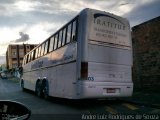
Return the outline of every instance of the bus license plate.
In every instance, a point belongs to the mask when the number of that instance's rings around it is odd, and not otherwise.
[[[116,89],[114,88],[107,88],[106,91],[108,93],[115,93],[116,91]]]

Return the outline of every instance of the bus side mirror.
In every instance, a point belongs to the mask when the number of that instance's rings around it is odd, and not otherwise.
[[[28,120],[31,114],[31,111],[24,105],[20,103],[13,101],[4,100],[0,100],[0,119],[3,120],[10,119],[17,120],[21,119],[19,120]]]

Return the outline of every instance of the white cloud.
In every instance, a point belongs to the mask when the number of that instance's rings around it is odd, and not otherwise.
[[[15,9],[12,5],[8,4],[0,4],[0,16],[9,16],[13,14]]]
[[[142,6],[146,4],[148,4],[154,1],[155,0],[139,0],[141,1],[137,0],[110,0],[104,1],[104,0],[102,1],[97,1],[96,0],[95,5],[99,6],[97,7],[101,9],[99,10],[103,10],[107,12],[110,12],[117,15],[122,16],[125,14],[130,12],[134,9],[138,7]]]
[[[62,0],[64,1],[58,0],[48,0],[50,1],[38,0],[35,1],[31,0],[14,0],[14,2],[5,2],[2,4],[0,4],[0,17],[3,18],[5,15],[5,19],[0,19],[0,22],[2,26],[0,28],[0,42],[1,48],[0,55],[6,51],[6,47],[10,42],[19,38],[19,32],[23,32],[29,35],[30,40],[26,42],[29,43],[40,43],[50,36],[52,34],[59,28],[63,25],[64,25],[64,21],[71,19],[83,9],[86,8],[91,8],[113,13],[114,14],[122,16],[126,14],[126,13],[130,14],[133,10],[139,7],[139,8],[146,4],[156,1],[157,0]],[[16,27],[11,27],[11,26],[15,26]],[[139,17],[143,17],[143,14],[142,16]],[[134,22],[133,20],[132,23]]]
[[[0,47],[1,51],[0,52],[0,56],[2,56],[6,55],[7,48],[7,44],[6,46],[2,46]]]
[[[19,33],[20,31],[24,31],[26,27],[25,23],[24,25],[16,27],[12,28],[14,27],[0,27],[0,37],[1,41],[0,39],[0,44],[4,44],[16,39],[19,37]]]
[[[7,63],[6,62],[5,63],[6,59],[5,55],[1,55],[0,58],[0,65]]]
[[[1,51],[0,49],[0,55],[4,54],[6,52],[8,44],[12,43],[10,42],[17,39],[18,37],[19,39],[19,33],[20,31],[24,31],[26,26],[27,25],[22,25],[24,26],[13,27],[15,28],[9,27],[3,27],[1,28],[0,26],[0,40],[1,38],[0,43],[0,47]]]
[[[0,5],[0,15],[5,15],[7,16],[16,14],[20,12],[38,11],[41,12],[50,14],[55,13],[53,14],[57,13],[57,14],[65,12],[78,12],[85,8],[92,8],[106,11],[107,12],[111,12],[118,15],[122,15],[126,13],[131,11],[135,6],[140,6],[144,4],[150,3],[156,0],[92,0],[94,1],[90,0],[65,0],[61,1],[59,0],[45,1],[45,2],[42,0],[37,1],[29,0],[14,0],[16,1],[12,4],[7,4],[7,3]]]
[[[15,28],[7,27],[0,28],[0,38],[1,38],[0,42],[1,52],[0,50],[0,55],[5,54],[5,53],[7,49],[8,44],[14,44],[14,42],[12,42],[19,38],[19,32],[21,31],[27,34],[28,34],[30,39],[26,42],[24,43],[33,44],[38,44],[45,40],[46,39],[52,34],[59,28],[62,26],[62,23],[52,24],[54,23],[45,22],[41,22],[39,23],[38,23],[34,25],[29,26],[25,25],[16,27]]]
[[[95,8],[99,9],[99,7],[95,4],[89,3],[91,2],[83,1],[78,1],[68,2],[66,1],[65,3],[60,5],[60,8],[63,9],[67,11],[68,9],[68,11],[79,12],[81,10],[85,8],[94,8],[97,9]]]
[[[52,34],[59,28],[60,28],[61,24],[62,23],[55,23],[57,24],[46,22],[41,22],[39,23],[38,23],[34,25],[29,27],[26,31],[26,32],[29,36],[30,38],[30,40],[25,43],[29,43],[34,44],[38,44],[40,43],[46,39]]]
[[[11,3],[0,4],[0,16],[12,16],[16,15],[20,13],[32,11],[36,11],[37,10],[36,8],[40,6],[40,7],[44,5],[43,4],[37,1],[32,1],[28,2],[30,1],[20,0],[22,1],[16,0],[15,2],[11,4]]]
[[[18,9],[16,10],[25,11],[33,11],[35,7],[39,5],[40,3],[36,1],[31,2],[25,1],[20,1],[16,2],[12,5],[14,6]]]

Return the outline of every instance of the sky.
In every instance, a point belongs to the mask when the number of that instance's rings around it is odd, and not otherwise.
[[[129,20],[131,27],[137,25],[154,18],[160,16],[160,0],[0,0],[0,64],[5,63],[5,56],[8,44],[24,44],[22,43],[31,44],[39,44],[47,38],[52,34],[75,16],[82,10],[85,8],[91,8],[100,10],[112,13],[126,18]]]

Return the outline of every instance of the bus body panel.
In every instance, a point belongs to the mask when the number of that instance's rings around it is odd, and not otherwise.
[[[132,82],[131,75],[131,67],[129,66],[119,65],[113,64],[97,63],[93,62],[89,62],[88,65],[88,78],[90,78],[89,80],[96,82],[105,82],[126,83]]]
[[[50,92],[51,90],[50,95],[51,96],[53,96],[65,98],[71,98],[75,96],[76,92],[74,86],[75,88],[74,84],[76,81],[76,62],[72,62],[74,63],[70,63],[66,65],[62,65],[55,67],[57,68],[53,68],[51,69],[56,69],[56,76],[57,76],[54,84],[54,81],[51,81],[51,85],[54,85],[52,86],[54,87],[50,86],[51,87]],[[55,86],[55,90],[54,88]]]
[[[31,89],[29,90],[35,91],[36,87],[36,83],[38,79],[45,79],[48,81],[49,85],[49,94],[50,96],[63,97],[72,98],[70,97],[75,96],[76,93],[74,89],[74,84],[76,80],[76,68],[77,48],[77,42],[75,42],[71,44],[68,44],[68,46],[64,46],[64,47],[59,49],[44,56],[43,57],[31,62],[24,66],[23,65],[24,70],[23,77],[22,75],[24,82],[24,88]]]
[[[88,66],[88,76],[85,80],[83,79],[80,80],[79,88],[80,90],[80,98],[93,98],[110,97],[131,96],[133,91],[133,84],[131,76],[132,76],[132,70],[131,72],[133,60],[132,59],[132,46],[131,41],[130,28],[129,24],[127,20],[118,16],[108,13],[100,11],[94,10],[89,9],[88,11],[82,11],[84,12],[80,18],[84,18],[85,14],[87,17],[83,21],[82,25],[84,29],[89,31],[83,34],[86,36],[82,37],[86,40],[82,40],[81,45],[81,62],[86,62]],[[107,88],[112,88],[115,93],[106,93]]]
[[[23,77],[24,83],[24,88],[34,91],[35,91],[35,83],[36,81],[34,76],[34,72],[26,72],[28,73],[24,73]]]
[[[126,65],[131,66],[132,64],[132,51],[130,50],[123,49],[111,47],[99,45],[97,44],[88,44],[88,61],[100,63],[106,63],[111,64]]]
[[[79,85],[80,93],[79,98],[106,98],[115,97],[113,98],[118,97],[124,97],[131,96],[133,91],[132,86],[133,88],[133,83],[118,83],[117,81],[115,85],[115,82],[91,82],[85,81],[87,82],[80,82]],[[115,92],[113,93],[107,93],[107,89],[111,88],[109,89],[115,89]]]
[[[88,13],[89,24],[88,29],[89,27],[88,35],[88,39],[94,41],[96,41],[104,43],[108,43],[112,45],[114,44],[117,45],[126,46],[130,47],[131,45],[131,41],[130,26],[128,20],[124,18],[117,16],[107,12],[95,10],[89,10]]]
[[[77,18],[78,22],[77,35],[77,41],[72,42],[37,59],[23,66],[24,70],[23,76],[24,82],[24,87],[28,89],[35,90],[37,79],[47,79],[49,83],[49,96],[59,97],[72,99],[95,98],[121,97],[131,96],[133,91],[133,83],[131,78],[132,56],[132,48],[129,22],[125,19],[115,15],[101,11],[90,9],[85,9],[79,13]],[[87,67],[87,75],[86,79],[82,78],[82,63],[86,63]]]

